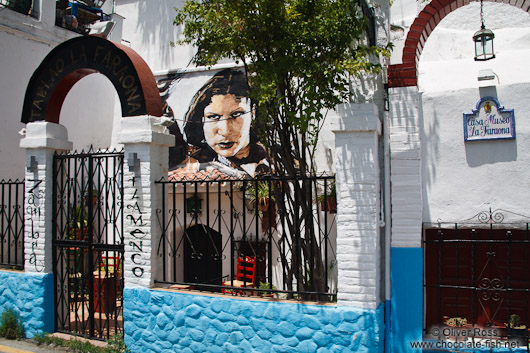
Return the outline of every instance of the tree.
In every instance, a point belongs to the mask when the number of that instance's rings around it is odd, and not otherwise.
[[[350,75],[359,75],[363,72],[376,72],[380,68],[379,55],[388,55],[390,49],[366,46],[365,29],[366,20],[362,15],[356,0],[188,0],[182,9],[178,9],[174,24],[184,26],[179,44],[194,44],[198,49],[192,61],[198,65],[210,66],[225,58],[231,59],[243,64],[251,92],[251,97],[257,106],[256,125],[261,141],[265,143],[277,175],[304,177],[314,173],[313,159],[319,132],[323,124],[326,111],[347,100],[350,96]],[[323,254],[317,242],[313,222],[312,201],[315,188],[309,180],[274,187],[278,211],[288,214],[289,242],[293,254],[300,253],[302,257],[281,260],[291,269],[288,275],[292,282],[293,275],[304,291],[326,292],[322,256],[314,256],[309,267],[310,254]]]

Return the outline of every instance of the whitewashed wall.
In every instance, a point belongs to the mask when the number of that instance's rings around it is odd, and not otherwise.
[[[186,68],[195,51],[192,46],[171,46],[171,42],[176,41],[180,32],[179,28],[173,25],[173,21],[176,15],[174,7],[182,7],[185,1],[181,0],[159,0],[155,1],[149,0],[127,1],[129,0],[116,0],[116,12],[125,18],[123,30],[123,40],[125,45],[128,45],[138,53],[148,64],[153,72],[165,71],[169,69]]]
[[[419,86],[422,104],[421,138],[422,152],[423,222],[448,221],[452,222],[471,217],[481,211],[500,209],[530,215],[528,200],[530,196],[530,172],[528,168],[530,160],[530,107],[528,103],[530,96],[530,69],[527,64],[530,54],[530,15],[512,6],[496,3],[484,3],[486,28],[493,29],[496,58],[485,62],[473,61],[474,52],[471,37],[480,26],[479,15],[479,3],[472,3],[453,12],[443,19],[430,36],[424,48],[419,64]],[[480,98],[486,96],[493,96],[507,109],[514,109],[516,129],[516,140],[464,143],[463,128],[463,113],[471,113]],[[492,87],[480,87],[477,79],[479,70],[490,69],[496,74],[496,79],[488,81]]]
[[[1,45],[0,56],[0,93],[0,166],[0,179],[17,178],[24,179],[25,151],[18,146],[22,137],[18,132],[26,125],[20,122],[24,97],[29,80],[35,70],[48,53],[57,45],[79,34],[55,26],[55,0],[40,0],[39,4],[40,18],[35,18],[23,15],[9,9],[0,10],[0,41]],[[69,140],[74,142],[74,149],[85,149],[92,144],[96,148],[105,148],[110,146],[112,129],[115,112],[115,90],[107,79],[100,75],[92,75],[83,79],[74,86],[66,98],[60,117],[60,122],[68,128]],[[113,30],[113,39],[121,38],[120,25]]]

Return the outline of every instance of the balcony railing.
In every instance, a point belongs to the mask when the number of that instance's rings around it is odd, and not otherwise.
[[[38,18],[38,13],[35,8],[33,0],[0,0],[0,6],[2,6],[10,9],[25,15],[28,15],[33,17]]]
[[[208,291],[243,296],[267,296],[279,298],[319,301],[336,301],[337,281],[336,252],[336,228],[333,177],[283,178],[272,177],[264,179],[233,179],[219,178],[215,180],[190,179],[158,182],[162,195],[169,194],[168,201],[158,212],[163,235],[157,249],[163,270],[157,281],[160,285],[171,285],[175,288]]]
[[[91,27],[91,25],[99,21],[107,21],[111,19],[111,15],[106,14],[97,6],[91,6],[92,2],[71,1],[61,0],[57,2],[56,9],[56,25],[63,28],[82,34],[89,34]]]

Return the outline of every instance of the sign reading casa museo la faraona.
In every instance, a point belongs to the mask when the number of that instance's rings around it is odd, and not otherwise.
[[[511,139],[515,139],[515,127],[514,110],[501,107],[497,99],[490,97],[484,97],[477,102],[476,109],[473,109],[471,114],[465,113],[463,115],[464,141],[470,141],[496,140]]]

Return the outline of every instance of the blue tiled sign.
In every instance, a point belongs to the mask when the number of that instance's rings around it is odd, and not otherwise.
[[[483,97],[478,102],[475,109],[473,109],[471,114],[463,113],[464,141],[501,140],[506,139],[515,139],[515,127],[514,110],[501,107],[499,101],[493,97]]]

